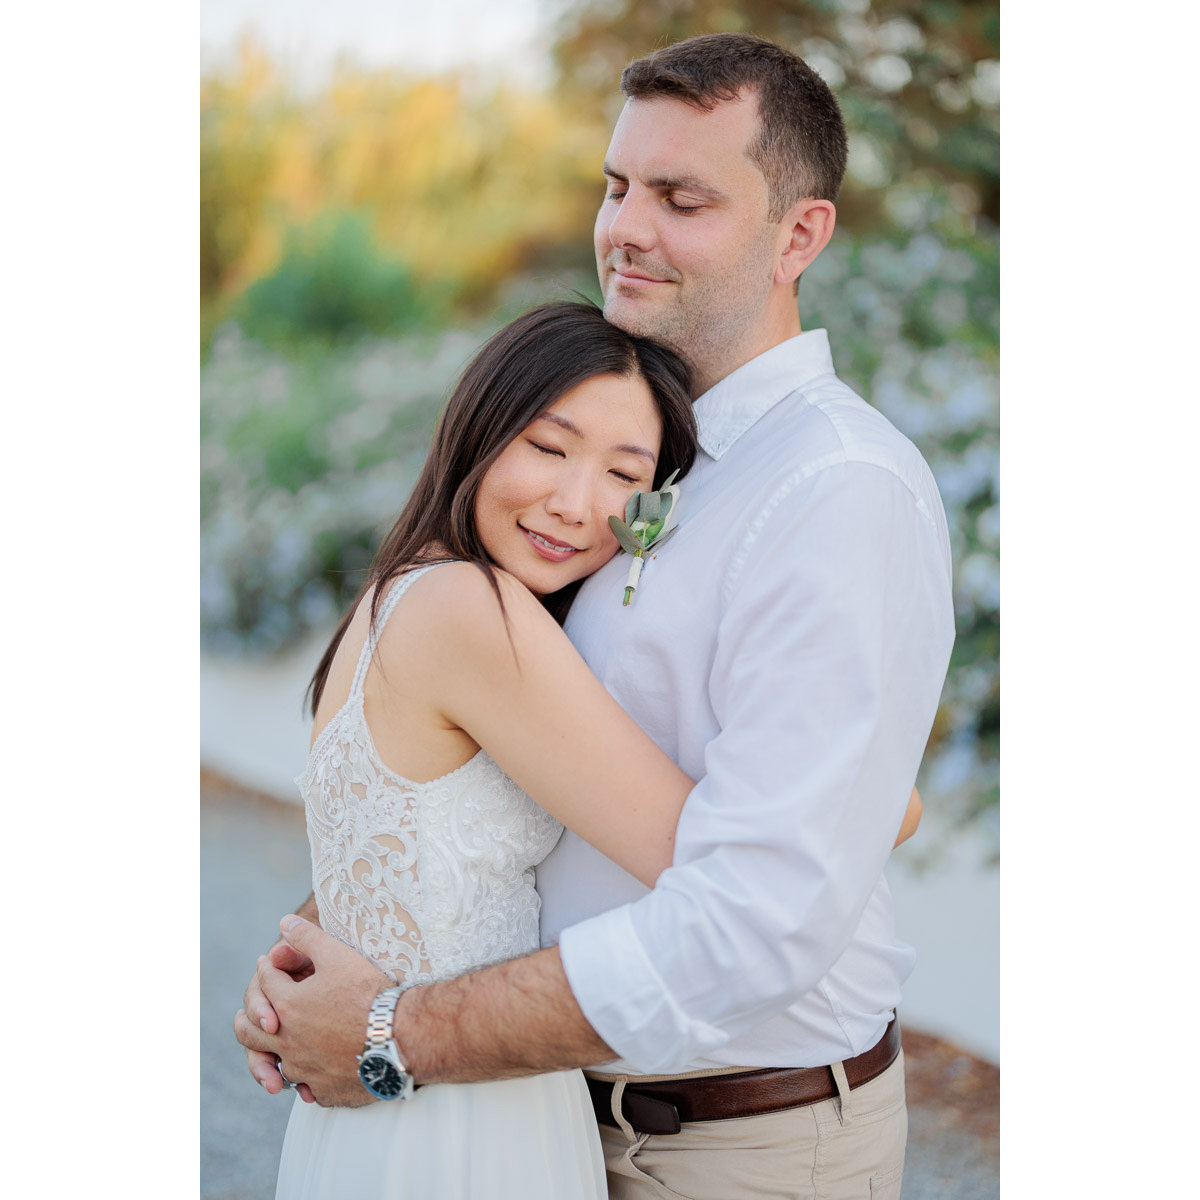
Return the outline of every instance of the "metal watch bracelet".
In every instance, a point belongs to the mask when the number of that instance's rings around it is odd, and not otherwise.
[[[395,1009],[403,989],[398,986],[384,988],[376,997],[369,1010],[367,1030],[367,1044],[374,1046],[379,1046],[392,1039]]]

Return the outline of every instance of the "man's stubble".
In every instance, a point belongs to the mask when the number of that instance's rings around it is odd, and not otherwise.
[[[767,301],[773,288],[775,225],[764,225],[754,238],[741,260],[716,274],[682,276],[681,282],[670,285],[679,292],[667,302],[650,303],[640,296],[625,296],[616,290],[616,275],[610,275],[604,303],[604,316],[629,334],[654,338],[689,359],[696,369],[703,391],[750,357],[743,348],[754,342],[765,319]],[[635,256],[623,256],[637,268],[650,265]]]

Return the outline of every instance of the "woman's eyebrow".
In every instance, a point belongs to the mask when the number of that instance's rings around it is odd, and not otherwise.
[[[585,436],[582,430],[571,421],[552,412],[547,412],[540,415],[539,419],[551,422],[580,438]],[[644,447],[632,444],[617,444],[612,449],[641,456],[649,460],[651,464],[656,464],[657,456],[648,449]]]

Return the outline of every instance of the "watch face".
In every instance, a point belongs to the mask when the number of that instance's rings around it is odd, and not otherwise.
[[[397,1068],[395,1064],[385,1055],[377,1053],[367,1053],[362,1056],[359,1067],[359,1076],[366,1089],[374,1095],[382,1099],[392,1099],[402,1096],[408,1084],[408,1076]]]

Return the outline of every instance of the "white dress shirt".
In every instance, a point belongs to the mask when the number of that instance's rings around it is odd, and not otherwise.
[[[914,950],[896,938],[884,866],[904,814],[941,692],[953,637],[949,542],[944,513],[931,473],[915,447],[835,376],[825,331],[816,329],[782,343],[733,372],[695,402],[703,451],[682,486],[679,531],[646,565],[632,605],[621,606],[629,557],[620,555],[583,585],[565,628],[593,671],[662,749],[696,780],[679,822],[673,866],[649,890],[568,831],[538,872],[544,946],[559,942],[566,975],[585,1016],[622,1059],[607,1069],[667,1074],[713,1066],[816,1066],[856,1055],[879,1040],[915,960]]]

